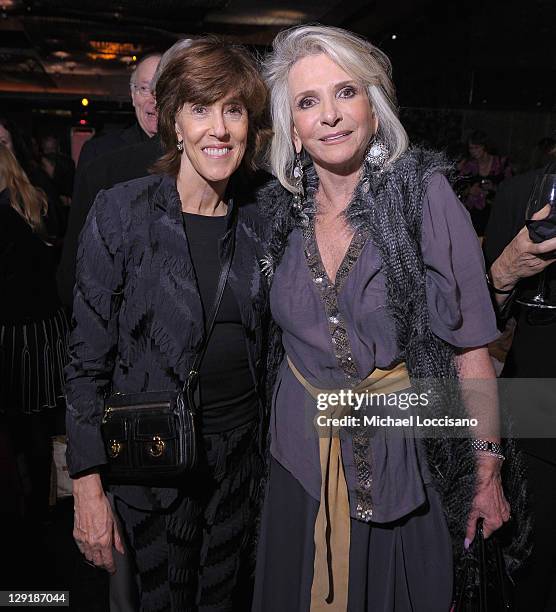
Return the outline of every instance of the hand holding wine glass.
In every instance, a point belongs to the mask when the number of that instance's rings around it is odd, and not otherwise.
[[[538,178],[530,196],[526,212],[526,229],[529,239],[533,243],[529,249],[530,261],[530,271],[534,273],[537,268],[540,273],[538,286],[532,295],[523,295],[516,301],[520,304],[531,308],[556,309],[556,302],[550,295],[549,288],[547,284],[545,268],[555,260],[556,254],[553,247],[552,242],[556,235],[556,164],[551,164],[547,169],[546,173]],[[522,274],[522,276],[530,276],[533,274]]]

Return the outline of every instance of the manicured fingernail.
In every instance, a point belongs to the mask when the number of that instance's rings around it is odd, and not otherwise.
[[[465,538],[464,543],[464,547],[467,551],[468,550],[471,543],[471,540],[469,538]]]

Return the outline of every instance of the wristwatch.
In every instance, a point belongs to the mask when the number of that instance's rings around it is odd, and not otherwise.
[[[471,441],[472,450],[477,451],[483,452],[497,457],[503,460],[505,459],[502,449],[501,445],[495,442],[479,439],[475,439]]]

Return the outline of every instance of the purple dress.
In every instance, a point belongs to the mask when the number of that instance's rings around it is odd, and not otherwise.
[[[419,442],[413,436],[390,436],[381,427],[367,450],[372,471],[371,489],[372,513],[370,523],[358,503],[355,482],[362,477],[354,457],[351,433],[346,428],[341,431],[342,455],[350,499],[352,534],[350,556],[349,611],[408,611],[447,612],[451,603],[452,581],[451,542],[437,492],[434,488]],[[294,229],[273,279],[271,302],[272,314],[282,330],[285,352],[309,383],[324,389],[353,387],[376,368],[389,369],[399,360],[394,325],[386,309],[385,280],[378,251],[371,240],[356,233],[333,284],[327,279],[311,226],[308,230]],[[313,528],[319,502],[321,481],[317,435],[312,423],[318,408],[284,362],[275,387],[271,425],[271,473],[263,517],[253,610],[261,612],[309,610],[314,553]],[[483,346],[499,335],[485,280],[482,254],[468,214],[442,175],[432,176],[423,203],[422,252],[427,271],[427,298],[432,332],[449,343],[460,348]],[[303,542],[293,546],[292,537]]]

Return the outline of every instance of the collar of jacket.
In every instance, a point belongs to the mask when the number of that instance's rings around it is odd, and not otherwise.
[[[165,211],[170,218],[177,223],[182,224],[182,203],[177,188],[176,178],[166,174],[160,175],[160,181],[149,186],[149,193],[148,197],[153,207],[158,208]],[[229,197],[226,218],[226,232],[223,239],[227,238],[232,227],[236,212],[236,207],[233,197]]]
[[[148,136],[141,127],[137,121],[128,127],[122,130],[121,135],[122,140],[127,144],[131,145],[143,142],[146,142],[149,138]]]

